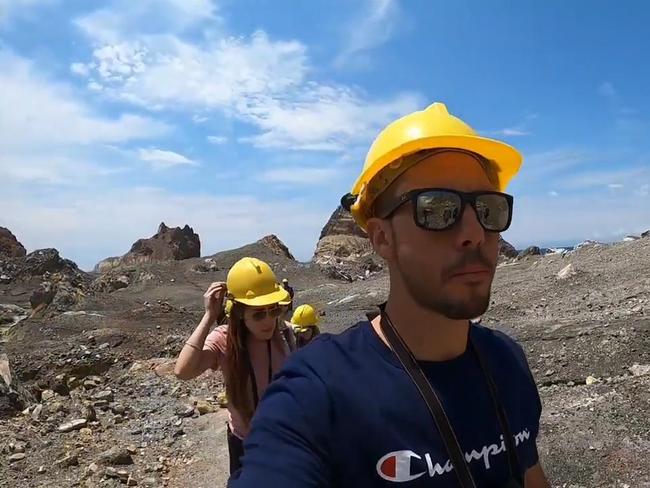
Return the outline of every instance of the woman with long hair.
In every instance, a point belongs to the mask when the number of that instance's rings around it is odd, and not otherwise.
[[[275,275],[268,264],[255,258],[246,257],[235,263],[228,273],[226,283],[218,282],[212,283],[203,296],[205,313],[200,323],[186,342],[176,362],[175,373],[178,378],[186,380],[197,377],[208,369],[216,370],[221,369],[225,380],[229,414],[228,429],[228,442],[231,473],[240,468],[240,459],[243,454],[243,440],[249,432],[251,420],[261,396],[290,353],[296,347],[292,331],[281,318],[285,311],[283,304],[288,302],[289,294],[277,281]],[[220,325],[211,332],[210,330],[224,311],[226,299],[232,303],[226,324]]]

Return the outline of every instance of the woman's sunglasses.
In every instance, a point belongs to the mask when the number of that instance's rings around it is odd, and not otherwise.
[[[415,189],[402,195],[382,213],[380,208],[377,213],[382,218],[386,218],[393,214],[399,207],[408,202],[412,203],[415,223],[421,228],[432,231],[441,231],[449,229],[462,219],[466,207],[468,203],[475,211],[479,222],[485,231],[492,232],[504,232],[511,225],[514,199],[511,195],[493,191],[471,192],[461,192],[455,190],[440,188]]]
[[[251,314],[252,319],[256,321],[262,321],[268,316],[275,319],[279,317],[282,313],[282,307],[278,306],[264,309],[259,309],[255,311]]]

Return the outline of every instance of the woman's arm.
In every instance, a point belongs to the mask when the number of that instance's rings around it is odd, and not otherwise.
[[[201,321],[183,347],[175,364],[174,373],[179,379],[186,380],[192,379],[198,376],[211,367],[215,366],[216,359],[214,350],[204,349],[205,341],[215,320],[206,312]]]
[[[175,364],[174,372],[177,377],[184,380],[188,380],[196,377],[211,367],[215,368],[218,367],[217,359],[215,351],[209,348],[204,347],[208,335],[218,316],[220,316],[223,306],[223,301],[227,290],[225,283],[220,282],[216,282],[211,284],[203,297],[204,301],[205,313],[201,321],[183,347]]]

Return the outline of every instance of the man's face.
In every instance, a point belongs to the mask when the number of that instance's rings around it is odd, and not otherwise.
[[[374,244],[380,228],[386,232],[387,238],[382,254],[386,258],[391,269],[400,279],[390,286],[404,286],[408,294],[420,305],[437,312],[451,319],[471,319],[484,313],[489,305],[491,284],[494,276],[498,254],[498,233],[486,232],[479,223],[475,211],[470,207],[465,209],[462,219],[447,231],[429,231],[418,227],[414,221],[412,203],[405,203],[387,220],[371,219],[376,221],[369,225],[369,233]],[[437,154],[415,165],[397,179],[390,190],[392,195],[399,196],[411,190],[423,188],[445,188],[467,192],[496,190],[479,162],[470,155],[452,151]]]

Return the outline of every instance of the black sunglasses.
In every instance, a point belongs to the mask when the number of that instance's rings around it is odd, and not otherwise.
[[[437,231],[448,230],[462,219],[467,204],[471,205],[476,213],[479,222],[485,231],[492,232],[503,232],[509,228],[512,218],[514,197],[504,193],[490,191],[472,192],[468,193],[444,188],[429,188],[410,191],[402,195],[384,212],[378,209],[377,216],[384,218],[391,216],[399,207],[408,202],[412,202],[415,224],[426,230]]]
[[[273,318],[278,318],[282,313],[282,307],[278,306],[274,306],[276,307],[258,310],[254,311],[251,315],[252,319],[256,321],[260,321],[266,319],[267,315]]]

